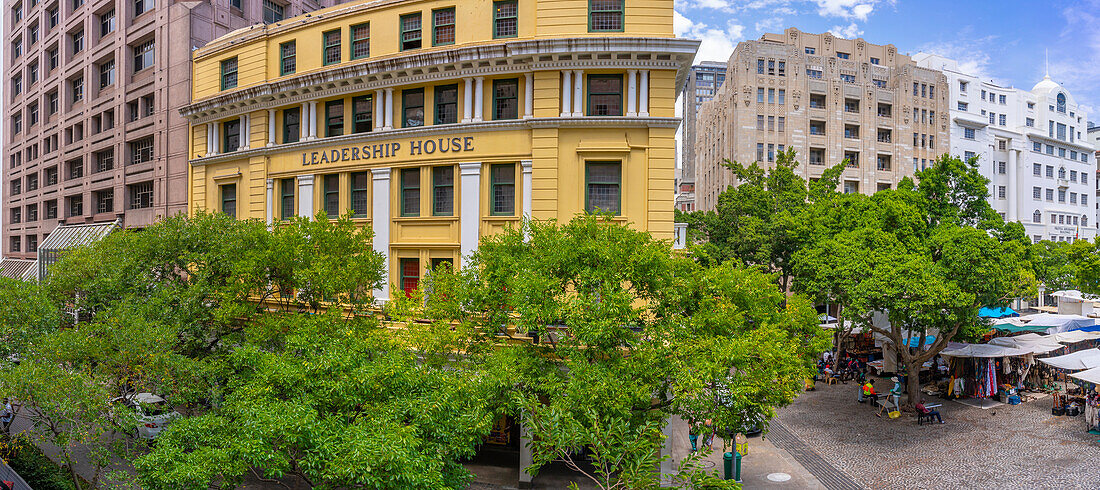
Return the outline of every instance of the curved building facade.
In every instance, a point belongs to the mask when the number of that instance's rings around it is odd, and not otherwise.
[[[277,23],[240,29],[193,52],[193,103],[180,111],[190,122],[190,210],[220,210],[241,218],[261,218],[273,223],[294,216],[352,214],[356,220],[375,229],[374,247],[388,258],[391,285],[410,290],[434,263],[459,262],[476,249],[479,238],[528,218],[567,220],[581,212],[610,212],[657,237],[672,239],[676,119],[673,106],[699,42],[674,38],[672,0],[502,0],[374,0],[349,3]]]

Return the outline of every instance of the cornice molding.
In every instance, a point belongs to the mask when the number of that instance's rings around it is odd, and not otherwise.
[[[589,69],[613,67],[627,69],[677,69],[677,87],[681,87],[699,44],[696,40],[665,38],[616,38],[541,39],[459,47],[452,49],[370,60],[306,73],[286,79],[244,88],[200,99],[179,109],[180,114],[194,123],[207,122],[254,110],[261,110],[333,95],[388,88],[426,81],[501,74],[564,69]]]
[[[399,138],[421,138],[435,136],[441,134],[494,132],[503,130],[559,128],[661,128],[674,129],[680,124],[681,118],[645,117],[553,117],[549,118],[536,118],[429,126],[376,131],[302,141],[293,143],[261,147],[193,159],[189,160],[192,166],[202,166],[236,160],[244,160],[255,157],[332,147],[374,142]]]

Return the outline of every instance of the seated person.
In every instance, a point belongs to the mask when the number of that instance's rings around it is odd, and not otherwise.
[[[875,392],[873,384],[874,384],[874,379],[869,379],[863,386],[863,395],[865,399],[869,399],[872,401],[872,405],[877,405],[879,395]]]
[[[928,417],[934,416],[942,425],[944,422],[941,416],[937,410],[927,408],[923,403],[918,403],[915,405],[915,409],[922,414]]]

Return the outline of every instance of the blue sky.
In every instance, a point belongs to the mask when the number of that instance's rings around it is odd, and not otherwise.
[[[894,44],[901,53],[933,52],[956,59],[966,70],[1004,85],[1029,89],[1044,77],[1044,51],[1049,50],[1050,76],[1068,89],[1092,120],[1100,124],[1100,14],[1100,0],[1049,1],[901,0],[675,0],[675,30],[677,35],[702,40],[697,60],[725,61],[738,41],[758,38],[763,32],[778,32],[792,26],[806,32],[830,32],[844,38],[861,37],[874,44]]]

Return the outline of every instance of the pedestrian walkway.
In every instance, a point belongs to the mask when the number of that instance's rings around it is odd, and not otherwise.
[[[831,490],[861,490],[865,488],[824,459],[815,451],[788,430],[783,424],[776,420],[770,426],[768,436],[775,445],[791,456],[814,476],[821,487]]]

